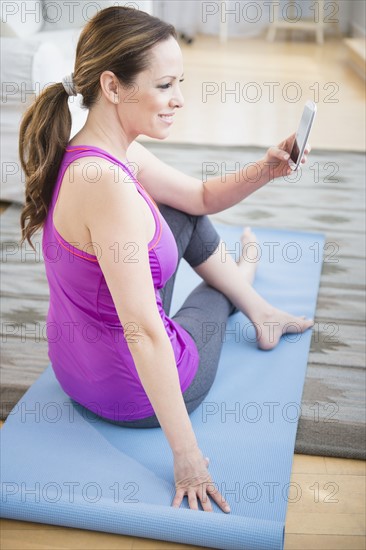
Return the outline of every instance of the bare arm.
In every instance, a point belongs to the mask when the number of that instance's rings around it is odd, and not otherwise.
[[[240,201],[268,182],[268,175],[262,160],[253,164],[245,170],[241,169],[234,173],[221,173],[215,177],[209,177],[209,171],[213,172],[213,164],[202,164],[202,179],[192,177],[168,165],[159,159],[141,144],[135,141],[130,146],[127,152],[127,156],[133,168],[138,179],[155,200],[194,215],[210,214],[224,210]],[[216,172],[221,171],[221,163],[217,163],[217,168]]]
[[[197,443],[185,405],[180,387],[173,349],[158,311],[149,264],[146,229],[136,188],[132,182],[126,180],[126,174],[121,171],[119,182],[114,181],[115,174],[110,169],[110,163],[98,157],[102,176],[97,184],[82,183],[90,188],[85,192],[85,221],[93,240],[101,251],[99,262],[115,305],[122,326],[126,328],[126,339],[139,376],[173,452],[179,452],[186,448],[196,447]],[[78,173],[81,178],[83,173],[81,163]],[[131,243],[135,252],[131,258]],[[128,327],[135,327],[132,334]]]
[[[127,156],[135,171],[135,175],[155,200],[194,215],[211,214],[225,210],[241,201],[276,177],[284,176],[291,173],[285,153],[290,151],[294,134],[276,146],[269,149],[264,157],[247,165],[243,165],[238,157],[240,168],[234,173],[222,168],[221,162],[217,162],[217,170],[220,174],[214,177],[209,177],[209,172],[213,173],[215,166],[211,164],[202,164],[202,179],[192,177],[168,165],[159,159],[141,144],[135,141],[130,146],[127,152]],[[302,163],[306,161],[306,155],[311,151],[308,144]]]
[[[119,171],[115,182],[116,172],[111,173],[109,161],[98,158],[101,176],[97,183],[90,183],[84,179],[83,161],[79,164],[75,178],[81,186],[85,198],[84,221],[100,251],[99,263],[106,280],[122,326],[127,328],[131,322],[136,330],[124,332],[140,379],[174,455],[174,473],[176,492],[172,505],[178,507],[186,493],[191,509],[198,509],[197,499],[200,498],[204,511],[213,511],[208,495],[225,511],[229,511],[226,501],[216,489],[207,470],[208,462],[200,451],[182,395],[173,349],[157,307],[154,287],[149,264],[147,226],[142,213],[141,199],[133,182],[126,180],[126,173]],[[126,261],[126,244],[128,252],[132,242],[136,253]]]

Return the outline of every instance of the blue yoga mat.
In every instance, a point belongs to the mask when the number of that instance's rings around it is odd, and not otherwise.
[[[268,352],[258,350],[254,338],[254,329],[243,314],[237,313],[229,319],[227,330],[213,325],[212,330],[221,330],[224,343],[216,380],[204,401],[190,416],[201,449],[210,459],[210,474],[231,507],[231,514],[225,514],[213,503],[214,513],[190,510],[186,497],[179,510],[170,507],[174,496],[173,458],[162,429],[136,429],[124,428],[105,422],[72,402],[59,386],[50,364],[11,411],[1,431],[1,516],[7,518],[143,537],[229,550],[266,550],[283,548],[286,511],[289,498],[299,498],[298,494],[290,496],[290,479],[297,425],[301,411],[301,400],[312,331],[284,336],[276,348]],[[300,233],[255,228],[258,239],[257,255],[261,256],[255,284],[256,289],[272,304],[297,315],[314,316],[321,269],[324,238],[320,234]],[[178,271],[172,314],[200,279],[183,261]],[[241,228],[215,224],[230,250],[238,255]]]

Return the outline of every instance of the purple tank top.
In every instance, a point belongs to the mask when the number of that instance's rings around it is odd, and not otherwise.
[[[42,247],[50,294],[47,322],[48,353],[55,375],[63,390],[75,401],[99,415],[109,419],[126,421],[144,418],[154,414],[154,410],[142,385],[126,341],[123,330],[108,287],[98,262],[98,248],[91,249],[97,256],[80,247],[80,243],[68,243],[58,232],[53,223],[53,213],[64,174],[70,163],[81,157],[92,156],[102,157],[119,166],[130,176],[126,184],[134,184],[149,206],[155,220],[156,229],[152,240],[148,245],[150,267],[154,285],[157,306],[173,348],[182,393],[188,388],[198,368],[199,356],[194,340],[181,326],[165,314],[159,290],[176,270],[178,257],[175,239],[154,201],[125,165],[105,151],[96,147],[68,145],[64,154],[43,230]],[[129,334],[132,335],[133,327],[129,327]]]

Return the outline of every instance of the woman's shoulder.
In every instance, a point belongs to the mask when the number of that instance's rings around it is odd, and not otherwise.
[[[96,143],[86,137],[79,136],[79,137],[70,141],[65,151],[72,153],[74,151],[79,154],[75,154],[75,159],[70,164],[74,163],[75,165],[79,164],[85,171],[85,166],[92,161],[89,159],[94,156],[96,159],[106,159],[106,163],[111,164],[111,160],[114,159],[131,170],[137,180],[147,162],[149,153],[143,145],[134,140],[128,147],[126,155],[120,154],[118,150],[112,150],[106,145],[100,143]],[[82,151],[90,148],[87,155]],[[101,168],[106,164],[101,161]],[[99,164],[99,160],[95,161]]]
[[[63,178],[63,186],[66,194],[69,189],[76,202],[83,205],[83,211],[85,215],[88,211],[91,216],[101,211],[101,205],[108,203],[110,208],[114,205],[118,204],[124,210],[135,206],[137,191],[136,186],[129,173],[106,156],[100,156],[98,153],[90,152],[92,154],[85,156],[77,156],[71,159]]]

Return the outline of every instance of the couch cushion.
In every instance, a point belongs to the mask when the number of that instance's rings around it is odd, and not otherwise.
[[[1,37],[12,37],[16,36],[24,38],[31,36],[38,32],[42,29],[44,23],[43,16],[43,5],[41,0],[2,0],[1,5]]]
[[[48,44],[52,42],[62,52],[63,60],[62,64],[58,70],[58,81],[60,81],[63,76],[74,71],[76,49],[78,41],[82,28],[74,28],[70,29],[65,29],[54,31],[43,30],[32,37],[29,37],[29,40],[35,40],[35,41]]]
[[[1,157],[2,161],[1,168],[1,177],[0,200],[24,202],[24,175],[21,169],[18,152],[19,128],[22,116],[27,108],[42,90],[51,83],[60,82],[65,70],[65,64],[62,52],[55,43],[27,39],[11,38],[1,38],[1,79],[2,83],[1,96]]]

